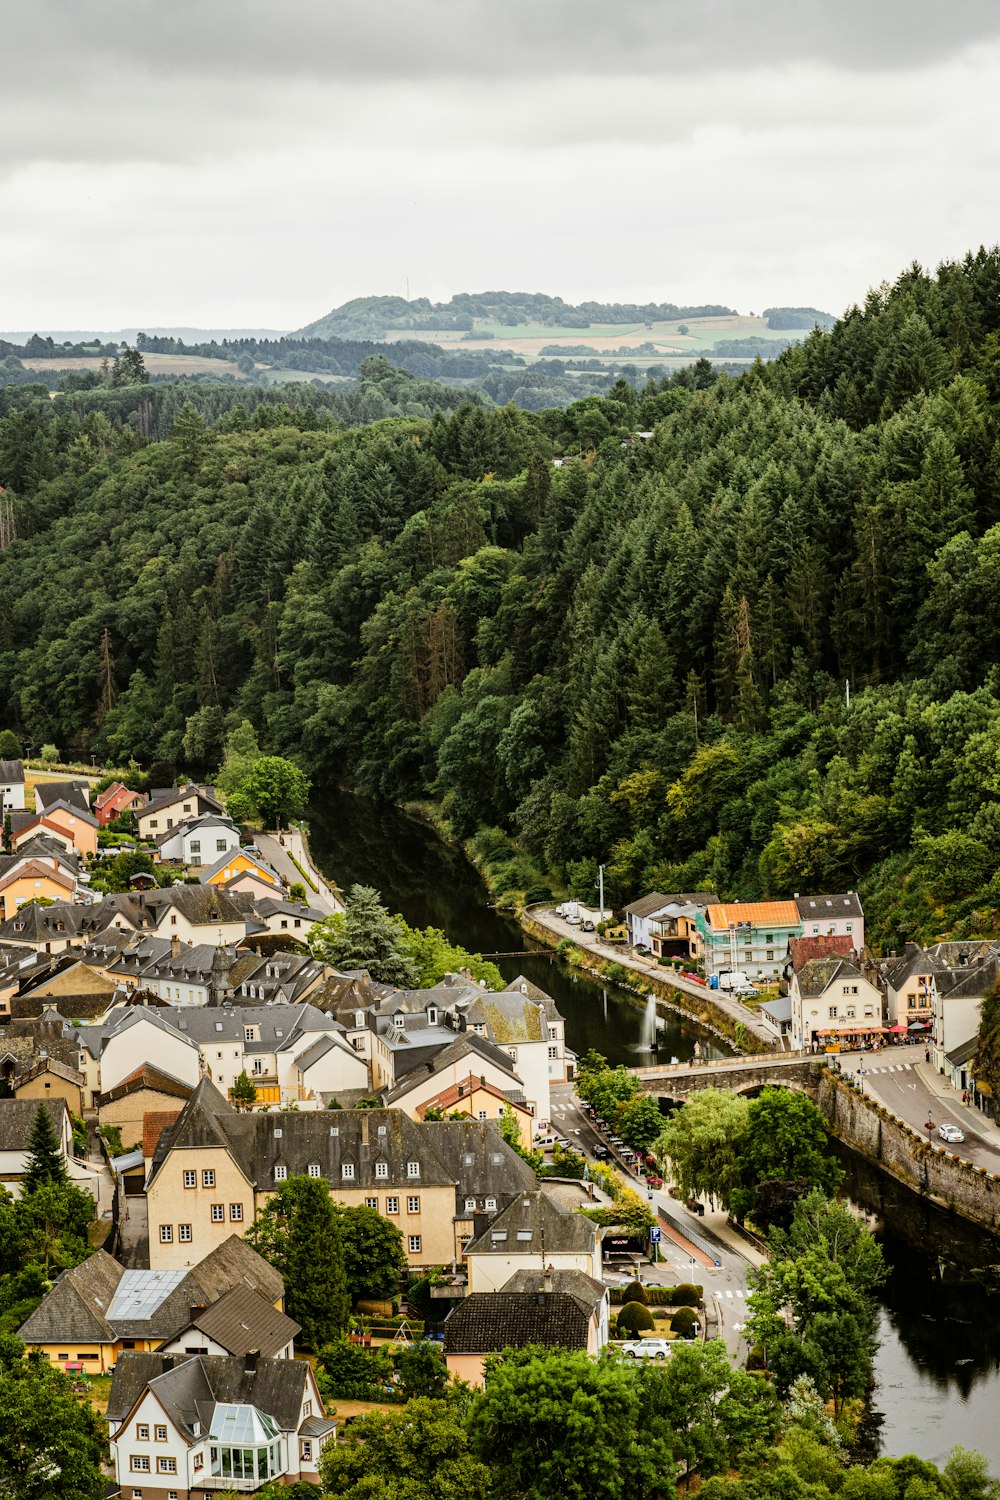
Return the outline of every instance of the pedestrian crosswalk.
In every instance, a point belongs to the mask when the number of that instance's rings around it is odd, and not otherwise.
[[[864,1070],[865,1074],[874,1074],[895,1072],[898,1073],[911,1071],[916,1064],[909,1062],[907,1063],[896,1063],[874,1064],[865,1065]]]

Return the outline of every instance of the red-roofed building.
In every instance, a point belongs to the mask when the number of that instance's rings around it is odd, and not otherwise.
[[[134,811],[145,805],[146,799],[144,795],[125,786],[119,782],[115,782],[94,799],[92,810],[102,828],[125,812]]]
[[[836,955],[850,957],[854,951],[853,938],[845,934],[831,934],[790,939],[789,945],[789,959],[792,970],[797,972],[805,964],[813,959]]]

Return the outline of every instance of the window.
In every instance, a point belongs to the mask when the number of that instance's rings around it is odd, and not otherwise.
[[[854,1006],[848,1006],[846,1009],[846,1019],[854,1019],[856,1016],[856,1010]]]
[[[348,1181],[353,1180],[355,1175],[354,1163],[344,1162],[341,1169],[343,1180]],[[312,1175],[319,1176],[318,1167],[314,1173],[312,1166],[309,1170],[311,1177]]]
[[[389,1171],[388,1162],[380,1161],[375,1163],[375,1176],[377,1180],[387,1180],[389,1176]]]
[[[200,840],[191,840],[190,847],[191,852],[200,854],[201,850],[201,844]]]
[[[548,1051],[548,1055],[549,1059],[556,1059],[558,1055],[558,1049],[554,1046],[549,1046]]]
[[[166,1425],[158,1424],[154,1428],[154,1437],[156,1441],[167,1441],[167,1430]]]
[[[307,1171],[310,1178],[320,1178],[320,1167],[318,1163],[313,1162],[308,1164]],[[349,1172],[344,1168],[342,1169],[345,1175],[353,1176],[353,1166],[351,1166]]]
[[[467,1212],[474,1212],[476,1208],[476,1199],[473,1197],[466,1197],[465,1202],[465,1208]]]
[[[312,1445],[310,1440],[301,1440],[301,1461],[311,1461],[312,1455]]]
[[[283,1165],[276,1165],[274,1171],[274,1176],[276,1181],[283,1181],[287,1179],[287,1166]]]
[[[377,1135],[384,1138],[387,1134],[387,1126],[383,1124],[377,1126]]]
[[[214,1169],[205,1169],[202,1173],[202,1185],[206,1188],[213,1188],[215,1185],[215,1173]]]
[[[157,1472],[167,1474],[176,1474],[177,1470],[177,1466],[176,1459],[172,1457],[159,1457],[157,1461]]]
[[[218,853],[225,853],[227,850],[227,843],[225,839],[216,839],[216,848]]]
[[[745,962],[749,962],[752,961],[753,954],[751,949],[745,949],[743,956]]]
[[[178,1237],[180,1242],[190,1243],[192,1239],[192,1225],[183,1223],[178,1225]]]
[[[183,1173],[183,1184],[185,1189],[195,1188],[197,1184],[197,1174],[196,1170],[185,1170]]]
[[[829,1019],[837,1019],[838,1015],[838,1008],[835,1004],[828,1008],[828,1013]]]
[[[508,1048],[508,1054],[513,1062],[517,1063],[517,1058],[518,1056],[516,1048]]]
[[[302,1414],[303,1418],[311,1416],[312,1411],[311,1402],[310,1400],[304,1400],[302,1408]]]
[[[194,1454],[193,1463],[193,1468],[195,1472],[199,1472],[203,1469],[204,1461],[204,1455],[200,1453]]]
[[[256,1034],[256,1028],[252,1026],[244,1026],[244,1040],[248,1042],[255,1040]]]
[[[773,950],[766,950],[766,960],[773,961],[775,955]]]
[[[161,1243],[171,1243],[173,1239],[173,1229],[171,1225],[160,1225],[160,1239]]]
[[[410,1253],[416,1254],[421,1252],[422,1246],[422,1240],[420,1235],[410,1235],[408,1239],[408,1248]]]
[[[240,1203],[230,1203],[230,1219],[235,1222],[240,1222],[243,1218],[243,1205]]]
[[[399,1197],[391,1196],[386,1199],[386,1213],[391,1215],[399,1213]]]
[[[136,1433],[137,1440],[144,1441],[149,1441],[150,1429],[148,1424],[137,1424]]]
[[[420,1176],[420,1165],[418,1161],[407,1161],[407,1177],[410,1179],[418,1179]]]
[[[378,1197],[365,1197],[365,1206],[377,1211],[378,1207]]]
[[[848,921],[845,925],[845,931],[849,934],[853,932],[853,923]]]
[[[427,1009],[427,1019],[429,1025],[436,1025],[438,1020],[438,1010],[432,1006]]]
[[[213,1204],[211,1207],[211,1218],[212,1222],[220,1222],[224,1220],[225,1214],[225,1209],[223,1204]]]
[[[872,1005],[866,1005],[864,1008],[864,1014],[866,1018],[872,1018],[874,1013]]]
[[[145,1472],[150,1472],[150,1460],[148,1456],[144,1455],[132,1455],[130,1468],[134,1471]]]
[[[767,945],[773,944],[774,940],[773,934],[766,934],[765,941]]]
[[[486,1211],[495,1211],[497,1207],[497,1200],[493,1197],[487,1197],[485,1201],[485,1207]]]
[[[407,1212],[412,1214],[420,1212],[420,1197],[413,1195],[407,1197]]]

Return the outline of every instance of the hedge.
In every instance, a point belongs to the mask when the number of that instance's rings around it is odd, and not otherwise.
[[[684,1283],[678,1285],[674,1290],[674,1304],[680,1306],[697,1307],[701,1305],[703,1294],[703,1288],[699,1285]]]
[[[694,1338],[697,1324],[697,1320],[694,1311],[688,1306],[681,1306],[671,1319],[671,1330],[680,1337],[686,1339]]]
[[[646,1286],[642,1288],[645,1301],[649,1306],[687,1306],[698,1307],[703,1299],[703,1286],[684,1283],[676,1287],[666,1287]],[[627,1287],[611,1287],[610,1292],[611,1305],[623,1305],[634,1299],[631,1292],[634,1283]]]
[[[643,1330],[649,1330],[654,1328],[654,1319],[646,1306],[638,1302],[629,1302],[618,1316],[617,1327],[619,1334],[626,1333],[636,1334]]]

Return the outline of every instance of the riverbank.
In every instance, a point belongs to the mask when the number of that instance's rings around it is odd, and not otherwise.
[[[751,1043],[763,1043],[770,1051],[775,1049],[775,1038],[753,1011],[736,1000],[676,975],[668,979],[641,959],[623,953],[603,954],[599,946],[600,940],[568,925],[547,907],[522,910],[519,919],[523,930],[537,941],[556,948],[572,966],[644,996],[652,996],[656,1002],[694,1019],[728,1043],[741,1047]],[[559,947],[568,940],[573,946],[570,951]]]
[[[461,839],[455,832],[441,805],[432,801],[404,803],[402,810],[405,814],[431,827],[442,841],[461,850],[478,872],[494,901],[497,910],[519,916],[525,905],[544,900],[560,900],[568,893],[552,873],[542,870],[529,854],[498,829],[481,829],[469,839]]]

